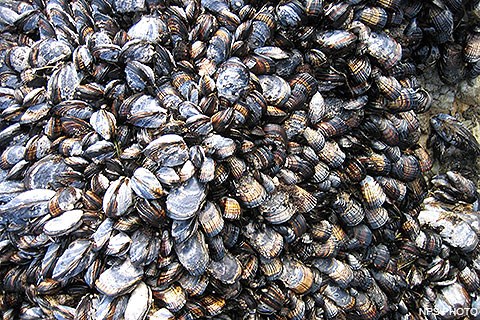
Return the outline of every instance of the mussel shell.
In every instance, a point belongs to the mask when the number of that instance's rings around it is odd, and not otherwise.
[[[96,132],[102,136],[105,140],[109,140],[113,135],[115,131],[116,125],[116,120],[115,115],[103,109],[93,113],[90,119],[90,123]]]
[[[208,249],[202,231],[196,231],[193,236],[182,242],[176,241],[174,248],[178,258],[183,267],[193,276],[199,276],[203,274],[207,269],[210,259]]]
[[[273,224],[279,224],[283,223],[287,221],[294,215],[296,211],[294,206],[289,200],[288,194],[284,192],[277,192],[273,194],[267,201],[263,202],[259,209],[262,214],[267,221]]]
[[[381,207],[374,209],[366,209],[365,212],[365,219],[372,229],[377,229],[383,227],[387,222],[389,217],[388,212],[385,208]]]
[[[220,199],[220,205],[222,209],[222,216],[226,219],[232,220],[236,220],[240,219],[242,212],[242,210],[238,201],[232,198],[226,197],[224,197]]]
[[[26,148],[22,146],[13,146],[6,148],[4,152],[2,153],[0,161],[0,167],[5,170],[11,168],[16,164],[21,161],[24,157],[25,156]]]
[[[265,189],[252,175],[247,175],[242,177],[238,181],[234,181],[236,195],[242,204],[247,208],[254,208],[260,206],[263,202],[267,200],[268,195]]]
[[[341,150],[338,144],[334,141],[329,140],[325,142],[325,146],[324,147],[319,154],[319,156],[320,160],[324,161],[328,166],[332,168],[336,168],[342,165],[346,157],[345,153]]]
[[[142,167],[140,167],[134,171],[133,175],[130,182],[131,189],[139,196],[146,199],[155,199],[159,198],[164,194],[162,186],[154,174],[150,171]]]
[[[149,143],[147,147],[144,150],[144,154],[148,157],[157,162],[161,165],[171,167],[182,165],[188,158],[188,153],[187,146],[185,142],[181,136],[173,134],[167,134]]]
[[[192,177],[185,183],[175,188],[172,188],[168,194],[166,202],[167,216],[175,220],[187,220],[193,217],[197,213],[206,197],[205,185],[198,181],[196,177]]]
[[[44,231],[46,235],[53,236],[59,236],[67,233],[79,227],[82,223],[83,211],[81,210],[70,210],[72,211],[67,211],[57,217],[53,218],[47,222],[44,226]]]
[[[277,257],[283,249],[283,240],[282,236],[268,226],[263,226],[255,225],[252,223],[250,223],[242,229],[242,232],[246,238],[250,240],[251,246],[263,257],[267,259],[271,259]]]
[[[224,221],[220,211],[215,204],[211,203],[212,202],[207,201],[204,208],[199,212],[198,218],[201,225],[205,233],[209,237],[213,237],[219,234],[223,228],[224,224]]]
[[[367,52],[382,65],[385,69],[389,69],[399,62],[402,57],[402,47],[390,36],[383,32],[378,33],[372,32],[366,41],[367,47]]]
[[[153,291],[153,296],[163,302],[167,309],[172,312],[176,312],[183,308],[187,302],[185,290],[177,284],[173,284],[173,285],[163,290],[157,291]]]
[[[221,64],[217,72],[216,86],[220,96],[227,98],[230,102],[234,102],[238,99],[240,95],[247,87],[250,79],[250,75],[247,68],[240,60],[232,58]]]
[[[289,85],[286,81],[279,77],[274,75],[263,75],[259,77],[259,81],[262,88],[263,94],[268,103],[277,106],[281,106],[286,103],[291,93],[291,89]]]
[[[221,260],[217,261],[211,261],[208,269],[211,275],[216,279],[226,284],[233,284],[238,280],[242,273],[242,268],[240,263],[238,259],[230,254],[228,252]]]
[[[325,31],[317,33],[314,40],[319,44],[321,48],[329,52],[340,52],[345,51],[350,48],[357,39],[356,35],[348,31],[342,30],[333,30],[329,31]]]
[[[126,306],[124,315],[125,319],[140,319],[146,317],[149,311],[151,306],[151,302],[152,294],[150,287],[143,282],[140,282],[135,288],[132,292],[128,300],[127,306]]]
[[[386,195],[392,200],[400,202],[404,200],[407,193],[407,187],[405,183],[399,180],[389,177],[378,176],[375,178],[377,183],[382,187]]]
[[[61,173],[68,171],[68,167],[60,156],[49,155],[36,162],[29,168],[25,174],[25,179],[24,181],[26,188],[31,189],[47,188],[49,186],[59,186],[58,178]]]
[[[57,261],[53,270],[52,277],[55,280],[59,280],[66,276],[68,273],[73,271],[78,266],[84,255],[89,249],[91,245],[91,241],[84,239],[77,239],[69,244],[69,245]]]
[[[373,177],[367,175],[360,183],[361,192],[366,202],[366,206],[370,209],[376,209],[383,205],[386,199],[386,196],[379,184],[375,181]]]
[[[344,193],[338,196],[336,200],[333,204],[333,208],[337,213],[342,221],[348,226],[355,226],[359,224],[365,217],[365,213],[361,205],[347,194]]]
[[[357,16],[360,21],[373,28],[378,29],[383,29],[387,23],[388,19],[388,15],[386,11],[382,8],[378,7],[367,7],[357,12]]]
[[[133,203],[132,189],[130,185],[130,178],[122,177],[117,180],[111,183],[105,193],[103,201],[103,209],[105,213],[109,216],[115,216],[117,217],[125,214],[129,210]]]
[[[421,172],[420,165],[416,157],[409,155],[405,155],[400,158],[397,162],[393,163],[392,168],[392,173],[399,179],[406,182],[414,180],[419,176]]]

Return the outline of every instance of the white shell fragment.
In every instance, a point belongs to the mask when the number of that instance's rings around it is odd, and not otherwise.
[[[458,213],[451,211],[447,211],[436,206],[427,205],[425,210],[421,211],[418,217],[420,225],[425,225],[439,231],[438,232],[443,240],[452,246],[460,249],[465,252],[470,252],[476,248],[479,242],[479,239],[477,235],[470,225],[465,221],[462,218],[463,213]]]
[[[124,317],[125,320],[138,320],[145,319],[151,305],[151,301],[152,295],[150,287],[145,284],[144,282],[140,282],[131,294],[126,307]]]

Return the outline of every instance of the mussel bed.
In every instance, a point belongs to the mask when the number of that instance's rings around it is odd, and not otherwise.
[[[446,85],[473,82],[480,73],[480,2],[476,0],[344,0],[286,0],[279,2],[248,0],[3,0],[0,4],[0,311],[3,319],[399,319],[480,319],[480,224],[477,165],[480,147],[473,133],[452,113],[429,114],[433,99],[416,77],[433,67]],[[429,128],[420,125],[419,113],[429,116]],[[420,136],[428,130],[427,142]]]

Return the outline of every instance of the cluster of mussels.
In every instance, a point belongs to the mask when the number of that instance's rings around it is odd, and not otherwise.
[[[480,35],[475,28],[479,3],[460,0],[348,0],[344,1],[292,0],[275,3],[251,0],[1,0],[0,7],[0,306],[4,319],[262,319],[417,319],[456,318],[479,308],[480,220],[475,212],[478,195],[474,183],[455,171],[434,177],[434,191],[424,204],[429,189],[425,176],[434,161],[419,143],[420,125],[416,114],[429,110],[430,94],[419,86],[415,76],[421,67],[437,63],[442,78],[451,83],[480,73]],[[480,152],[476,139],[454,117],[439,115],[432,119],[432,145],[436,153],[474,159]]]

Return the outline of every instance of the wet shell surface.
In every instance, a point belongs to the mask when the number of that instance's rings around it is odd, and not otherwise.
[[[101,292],[109,296],[117,296],[130,290],[132,290],[133,286],[141,279],[142,273],[141,269],[133,265],[128,257],[122,264],[115,265],[101,273],[98,279],[95,284],[96,288]]]
[[[264,75],[259,77],[260,84],[262,88],[263,94],[268,103],[277,106],[282,106],[288,99],[291,93],[291,89],[289,85],[285,80],[280,77],[272,75]]]
[[[193,176],[190,180],[174,189],[168,194],[166,202],[166,209],[169,217],[175,220],[186,220],[194,216],[198,211],[206,196],[205,191],[205,186],[194,177]]]

